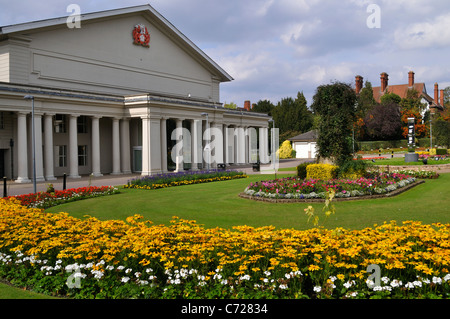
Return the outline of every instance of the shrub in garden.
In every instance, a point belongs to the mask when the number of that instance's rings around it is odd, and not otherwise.
[[[337,173],[338,166],[333,165],[329,164],[311,164],[306,167],[307,173],[307,178],[310,179],[326,180],[335,178]]]
[[[373,165],[367,161],[360,159],[362,160],[353,160],[347,161],[339,167],[338,171],[338,175],[340,178],[355,179],[363,177],[367,174],[367,169]]]
[[[304,163],[300,164],[296,167],[297,175],[298,178],[305,179],[307,175],[307,171],[306,169],[308,165],[313,164],[311,163]]]

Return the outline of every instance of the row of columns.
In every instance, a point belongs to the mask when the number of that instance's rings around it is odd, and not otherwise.
[[[54,114],[43,114],[44,118],[44,140],[42,134],[42,114],[35,114],[34,118],[35,134],[35,153],[36,181],[48,181],[55,180],[54,171],[53,119]],[[112,165],[113,169],[112,174],[131,173],[130,147],[129,126],[129,119],[112,118]],[[17,137],[18,159],[18,176],[15,182],[22,183],[30,182],[28,175],[28,143],[27,112],[18,112],[17,119]],[[69,178],[80,178],[78,167],[78,138],[77,119],[80,115],[69,115],[69,143],[68,150]],[[99,122],[100,116],[95,116],[91,117],[91,138],[92,174],[95,176],[102,176],[101,169],[100,140],[100,127]],[[44,155],[42,151],[42,145],[44,145]]]
[[[196,164],[207,163],[209,153],[204,151],[204,146],[209,142],[215,143],[215,161],[212,165],[226,163],[243,164],[256,161],[256,155],[250,151],[256,149],[256,145],[251,145],[253,138],[248,138],[252,133],[249,127],[225,124],[218,122],[209,122],[203,127],[203,119],[189,119],[191,124],[190,139],[192,169],[198,169]],[[152,117],[149,115],[141,117],[142,123],[142,175],[149,175],[168,171],[167,164],[167,117]],[[36,148],[35,149],[36,181],[55,180],[54,169],[53,120],[54,114],[48,113],[43,114],[35,113],[34,119]],[[112,175],[131,173],[130,142],[130,118],[113,117],[112,122]],[[16,181],[20,183],[30,182],[28,175],[28,145],[27,112],[18,112],[17,123],[18,171],[18,177]],[[77,119],[79,115],[69,115],[68,128],[69,137],[68,154],[69,178],[80,178],[78,170],[78,138]],[[91,145],[90,152],[91,156],[92,172],[93,176],[101,176],[100,127],[99,120],[102,116],[91,116]],[[268,146],[268,129],[264,127],[259,127],[259,146],[261,163],[266,161]],[[215,128],[217,132],[221,132],[220,136],[214,136],[214,141],[203,133],[210,127]],[[175,118],[177,134],[182,134],[182,125],[184,118]],[[42,115],[44,119],[44,136],[42,136]],[[178,163],[178,169],[183,170],[183,163]],[[181,154],[179,148],[176,153]],[[44,151],[40,145],[44,145]],[[176,135],[177,140],[181,137]]]
[[[190,162],[192,169],[197,170],[197,164],[204,163],[203,167],[207,167],[208,161],[213,167],[217,164],[244,164],[257,161],[256,131],[251,131],[249,127],[235,125],[223,124],[219,122],[212,122],[205,121],[205,126],[202,119],[188,119],[190,122],[190,141],[183,141],[190,149],[191,156],[187,160],[180,147],[180,143],[175,144],[175,154],[184,155],[175,160],[179,171],[183,170],[183,158],[185,162]],[[144,116],[142,119],[143,144],[142,149],[142,175],[148,175],[163,172],[167,172],[167,121],[168,117],[158,117]],[[260,127],[259,132],[260,140],[259,145],[261,152],[259,153],[261,162],[268,162],[268,127]],[[176,125],[175,139],[178,141],[183,138],[183,118],[174,118]],[[205,147],[208,142],[214,145],[215,152],[214,156],[215,160],[213,164],[207,156],[212,155],[207,151],[203,152]],[[217,136],[207,136],[204,134],[210,127],[221,133]],[[251,134],[255,134],[254,138],[248,138]],[[250,144],[254,141],[254,145]]]

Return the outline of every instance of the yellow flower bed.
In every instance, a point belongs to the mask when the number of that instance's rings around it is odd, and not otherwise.
[[[70,216],[66,213],[53,214],[37,209],[28,209],[14,200],[0,199],[0,277],[17,278],[25,271],[29,272],[28,279],[21,278],[23,284],[30,285],[30,277],[40,285],[51,285],[47,290],[74,297],[179,298],[201,297],[206,298],[311,297],[355,297],[364,298],[379,293],[389,293],[393,297],[410,297],[417,293],[448,297],[450,278],[450,224],[427,225],[411,221],[398,225],[393,221],[377,227],[355,230],[314,228],[309,230],[279,229],[270,226],[258,228],[237,226],[230,230],[220,228],[208,229],[194,222],[174,217],[169,226],[152,224],[138,215],[128,217],[126,221],[114,220],[104,221],[91,217],[82,220]],[[382,292],[369,288],[367,267],[372,264],[379,265],[384,279]],[[66,284],[74,269],[80,269],[81,287],[70,289]],[[407,284],[413,285],[414,280],[422,280],[420,290],[406,289]],[[427,280],[440,283],[426,286]]]
[[[307,179],[327,180],[335,178],[338,167],[338,166],[333,165],[329,164],[311,164],[306,167],[307,173]]]

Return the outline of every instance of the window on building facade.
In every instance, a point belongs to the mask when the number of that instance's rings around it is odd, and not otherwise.
[[[78,148],[78,165],[81,166],[87,166],[87,145],[79,145]]]
[[[87,121],[87,117],[85,116],[79,116],[77,119],[77,132],[80,133],[87,133],[87,128],[88,124]]]
[[[62,114],[56,114],[55,117],[54,123],[55,133],[66,133],[66,116]]]
[[[60,146],[56,146],[56,153],[58,157],[57,159],[57,163],[58,167],[66,167],[67,165],[67,145],[58,145]]]

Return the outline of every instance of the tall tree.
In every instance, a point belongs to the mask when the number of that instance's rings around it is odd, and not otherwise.
[[[340,82],[336,82],[331,84],[319,86],[313,98],[312,110],[320,115],[317,145],[319,158],[327,158],[339,165],[352,158],[352,126],[355,120],[355,109],[356,95],[351,85]]]
[[[307,107],[307,102],[302,92],[298,92],[296,99],[291,97],[283,98],[272,111],[272,115],[276,126],[279,130],[280,142],[282,142],[286,139],[304,132],[310,129],[313,125],[312,112]]]
[[[259,100],[253,107],[251,110],[253,112],[266,113],[270,116],[275,106],[273,105],[271,101],[267,100]]]
[[[356,115],[360,118],[364,118],[369,111],[377,104],[374,98],[373,93],[373,89],[371,83],[372,82],[366,81],[365,84],[364,88],[362,88],[357,98],[357,102]]]

